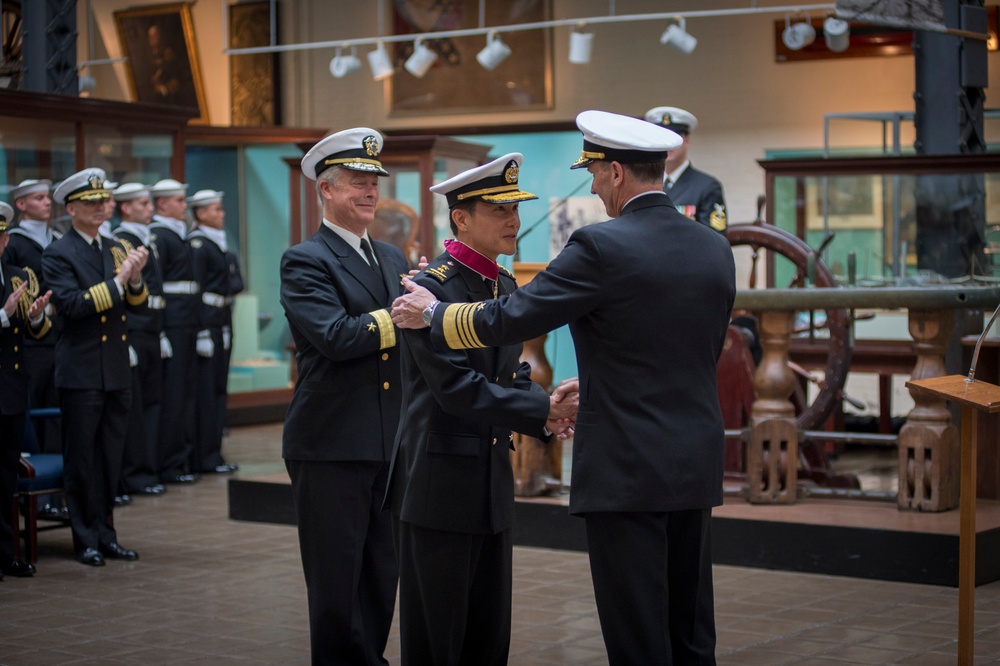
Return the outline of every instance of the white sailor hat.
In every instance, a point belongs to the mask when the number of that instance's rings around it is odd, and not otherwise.
[[[109,198],[110,194],[105,186],[106,172],[101,168],[87,168],[70,176],[58,184],[53,193],[53,198],[57,203],[64,204],[76,201],[90,201],[103,200]]]
[[[105,181],[105,188],[111,193],[119,186],[119,182],[109,181]]]
[[[224,192],[207,189],[197,191],[193,196],[187,198],[187,203],[193,207],[199,207],[208,205],[214,203],[221,203]]]
[[[686,135],[696,129],[698,125],[696,117],[688,111],[676,107],[664,106],[660,106],[649,110],[645,115],[645,120],[652,123],[664,126],[675,132]]]
[[[14,215],[13,209],[7,202],[0,201],[0,233],[6,232],[10,228]]]
[[[180,195],[182,196],[186,195],[188,184],[183,184],[176,180],[167,178],[159,181],[148,189],[153,198],[176,196]]]
[[[491,203],[509,203],[537,199],[536,195],[520,190],[518,184],[520,166],[523,162],[523,155],[519,153],[510,153],[483,165],[458,174],[429,188],[432,192],[445,195],[450,208],[463,201],[478,199]]]
[[[149,188],[144,184],[136,182],[123,183],[115,189],[112,194],[116,202],[122,202],[131,201],[140,198],[150,196]]]
[[[588,110],[579,114],[576,119],[576,124],[583,134],[583,148],[580,158],[569,168],[573,169],[585,167],[592,162],[602,160],[624,163],[651,163],[665,160],[668,151],[674,150],[683,144],[683,137],[667,129],[636,118],[602,111]]]
[[[303,158],[301,164],[303,172],[308,178],[315,179],[324,171],[334,166],[356,171],[374,173],[380,176],[390,176],[379,160],[384,138],[376,131],[370,128],[360,127],[338,132],[330,135],[321,140],[310,149]]]
[[[41,191],[49,192],[52,185],[52,181],[47,179],[30,179],[22,181],[15,187],[10,190],[9,195],[10,200],[14,201],[30,194]]]

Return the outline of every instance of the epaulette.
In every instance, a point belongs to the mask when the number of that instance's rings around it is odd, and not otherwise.
[[[428,265],[421,273],[432,277],[442,283],[459,273],[454,268],[454,263],[451,261],[441,261],[436,264]]]
[[[505,266],[498,264],[499,272],[500,275],[504,275],[512,280],[516,281],[515,275],[508,269]]]

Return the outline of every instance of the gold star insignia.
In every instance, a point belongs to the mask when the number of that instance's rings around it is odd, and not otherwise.
[[[367,325],[368,330],[371,332],[375,332],[377,328],[376,323],[372,322]]]
[[[480,303],[476,309],[478,310],[476,311],[480,311],[484,309],[484,304],[482,303]]]

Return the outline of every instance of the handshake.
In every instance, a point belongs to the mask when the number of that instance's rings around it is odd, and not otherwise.
[[[550,406],[546,427],[558,440],[564,440],[572,437],[575,431],[575,422],[579,404],[579,381],[576,377],[562,381],[550,396]]]

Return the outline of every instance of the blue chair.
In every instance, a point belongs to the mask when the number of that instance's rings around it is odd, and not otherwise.
[[[62,412],[57,408],[40,408],[27,411],[24,446],[19,463],[19,472],[14,497],[15,521],[21,512],[26,520],[22,534],[28,562],[35,563],[38,559],[38,543],[37,536],[39,531],[69,526],[68,519],[51,520],[53,524],[38,528],[38,496],[64,492],[63,458],[61,454],[40,453],[35,427],[35,420],[59,418]],[[15,557],[20,558],[20,539],[15,538]]]

